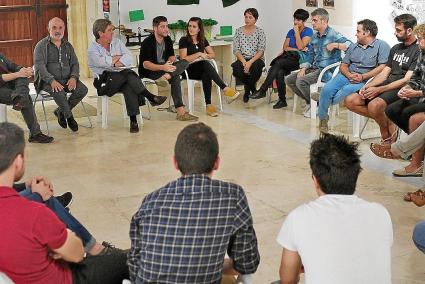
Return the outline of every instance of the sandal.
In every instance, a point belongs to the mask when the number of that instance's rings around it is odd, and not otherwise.
[[[383,158],[390,159],[394,159],[398,158],[391,152],[391,145],[387,144],[383,145],[378,143],[371,143],[370,146],[370,150],[377,156]]]
[[[420,189],[418,189],[418,190],[414,192],[410,192],[406,193],[406,194],[403,198],[404,201],[408,202],[412,202],[412,196],[415,195],[419,195],[423,196],[425,192],[424,192]]]

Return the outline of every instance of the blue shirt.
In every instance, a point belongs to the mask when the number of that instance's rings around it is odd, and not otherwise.
[[[289,47],[293,48],[297,48],[295,36],[294,29],[290,29],[287,34],[286,37],[287,38],[290,40],[289,43]],[[301,31],[300,36],[301,40],[302,39],[307,36],[310,37],[314,36],[313,35],[313,31],[311,28],[307,27],[306,27]],[[311,43],[310,43],[307,45],[308,49],[311,49]]]
[[[349,71],[352,72],[362,74],[366,73],[373,69],[380,64],[384,64],[387,62],[390,50],[390,46],[384,41],[378,39],[374,39],[370,44],[365,47],[358,43],[352,44],[350,46],[347,50],[342,62],[349,65]]]
[[[106,70],[111,71],[121,71],[121,69],[117,69],[112,66],[112,56],[121,55],[120,61],[124,66],[129,67],[133,65],[133,55],[119,39],[113,38],[110,44],[110,51],[108,51],[102,46],[98,42],[93,42],[88,49],[88,66],[93,73],[100,75]]]

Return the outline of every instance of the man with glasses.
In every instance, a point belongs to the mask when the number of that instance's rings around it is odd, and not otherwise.
[[[62,19],[55,17],[50,20],[48,24],[49,35],[38,42],[35,48],[34,53],[35,83],[34,84],[37,92],[43,90],[51,94],[58,107],[54,112],[59,124],[63,129],[68,127],[74,132],[78,131],[78,125],[74,118],[71,110],[84,98],[88,91],[87,87],[79,80],[79,66],[78,59],[72,46],[64,37],[65,28],[65,24]],[[71,97],[67,98],[67,93],[71,93]]]
[[[310,53],[309,61],[305,68],[301,68],[299,72],[288,75],[285,81],[294,93],[306,101],[306,107],[304,111],[304,117],[310,117],[310,85],[316,83],[322,69],[331,64],[341,61],[341,51],[345,51],[351,43],[349,40],[328,25],[329,15],[327,11],[322,8],[318,8],[311,13],[312,19],[312,27],[317,33],[313,34],[311,44],[313,48]],[[333,70],[329,70],[323,77],[323,81],[328,81],[331,79]]]

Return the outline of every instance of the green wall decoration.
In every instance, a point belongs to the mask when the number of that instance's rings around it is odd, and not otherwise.
[[[144,20],[144,11],[142,10],[132,10],[134,11],[129,11],[129,16],[130,22],[141,21],[139,20]]]
[[[188,5],[199,4],[199,0],[167,0],[167,4],[170,5]],[[223,7],[227,7],[232,5],[236,3],[241,0],[222,0],[223,6]],[[212,0],[207,0],[210,1]]]

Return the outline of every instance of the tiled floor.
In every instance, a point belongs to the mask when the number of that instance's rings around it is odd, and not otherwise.
[[[53,180],[56,192],[72,191],[75,197],[71,212],[100,240],[108,240],[121,247],[129,247],[128,231],[130,219],[145,195],[179,176],[171,162],[176,135],[187,123],[176,121],[174,114],[152,110],[152,120],[146,121],[139,134],[129,134],[127,121],[123,121],[120,104],[110,102],[109,129],[102,129],[98,122],[93,129],[81,128],[77,134],[60,128],[55,121],[50,121],[51,133],[56,139],[52,145],[29,144],[27,148],[27,167],[26,176],[43,175]],[[246,190],[254,220],[262,259],[254,283],[267,283],[278,278],[278,270],[281,249],[276,242],[275,238],[283,220],[290,210],[302,203],[315,198],[308,161],[309,142],[317,135],[315,124],[301,115],[292,113],[291,100],[287,109],[275,110],[263,100],[247,105],[239,100],[230,105],[224,105],[224,112],[217,118],[206,117],[200,98],[196,100],[195,114],[204,122],[211,126],[218,135],[220,144],[221,167],[214,177],[239,183]],[[361,143],[363,171],[360,176],[357,194],[366,199],[382,203],[390,212],[394,227],[393,266],[392,271],[394,283],[425,283],[425,256],[416,249],[411,240],[412,229],[415,223],[425,218],[425,210],[402,201],[403,194],[416,188],[421,182],[420,178],[398,179],[391,177],[391,171],[406,163],[399,161],[388,161],[373,157],[368,147],[370,140]],[[343,111],[338,120],[336,130],[345,134],[349,133]],[[22,120],[9,108],[9,120],[23,125]],[[95,98],[86,98],[86,102],[96,106]],[[79,123],[86,124],[86,118],[79,118]],[[89,95],[95,95],[92,87]],[[91,87],[91,82],[87,79],[87,85]]]

